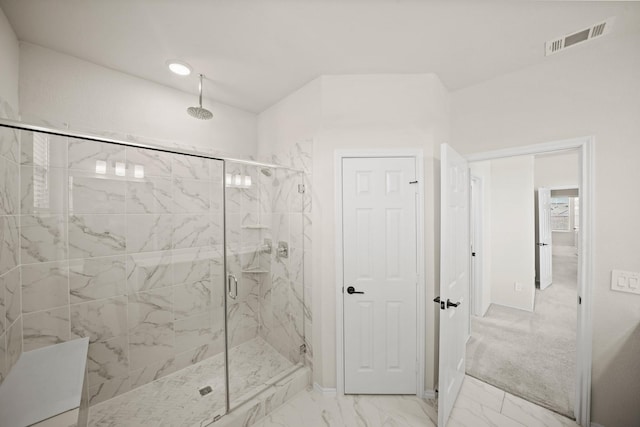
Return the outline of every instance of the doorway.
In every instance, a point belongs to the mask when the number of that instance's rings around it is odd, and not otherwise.
[[[360,153],[343,151],[336,154],[337,270],[337,332],[338,392],[348,394],[416,394],[421,396],[424,389],[424,293],[422,189],[422,155],[417,152],[393,151]]]
[[[540,377],[555,370],[558,375],[549,375],[546,380],[549,388],[546,393],[542,389],[542,395],[548,397],[550,391],[565,387],[563,406],[550,405],[543,400],[532,399],[525,395],[527,399],[570,417],[575,417],[579,424],[585,425],[588,418],[590,371],[590,350],[591,340],[584,333],[590,326],[590,311],[585,301],[590,295],[590,268],[586,256],[591,255],[591,248],[585,248],[580,245],[591,241],[588,236],[579,234],[577,230],[591,225],[590,218],[580,218],[578,212],[590,207],[590,197],[585,193],[591,190],[591,178],[588,174],[591,145],[587,138],[583,143],[574,147],[576,163],[573,189],[562,187],[562,191],[554,196],[565,195],[568,190],[573,197],[578,195],[577,187],[581,187],[588,199],[587,204],[582,198],[558,199],[564,205],[556,207],[555,213],[561,212],[562,218],[553,218],[552,223],[565,225],[564,235],[557,242],[567,246],[553,246],[553,264],[557,273],[548,281],[552,284],[547,288],[513,281],[511,291],[515,294],[523,286],[534,291],[530,312],[526,312],[526,305],[515,310],[511,307],[500,307],[496,310],[493,304],[485,318],[480,317],[483,328],[493,322],[493,334],[512,333],[516,336],[527,336],[517,329],[523,326],[544,327],[532,319],[546,316],[550,331],[558,332],[555,337],[545,337],[544,331],[537,330],[542,337],[558,341],[553,344],[545,344],[544,339],[533,344],[544,348],[544,354],[536,362],[539,366],[539,374],[534,373],[523,357],[515,358],[511,364],[504,361],[510,359],[506,357],[494,366],[514,374],[511,382],[516,385],[523,374]],[[475,156],[469,160],[488,161],[515,159],[519,154],[546,158],[563,156],[562,148],[568,145],[560,143],[528,147],[524,150],[511,150]],[[502,345],[498,350],[502,356],[514,348],[513,339]],[[509,320],[510,311],[523,314]],[[493,262],[490,268],[502,270],[499,263]],[[507,385],[493,383],[501,388],[514,392]],[[539,261],[537,265],[537,284],[540,279]],[[547,187],[560,190],[552,184],[546,183]],[[488,358],[489,353],[484,350],[479,351]],[[535,341],[532,334],[527,345]],[[478,359],[471,350],[469,357]],[[494,238],[493,229],[487,240]],[[535,200],[532,190],[530,194],[531,201]],[[473,293],[478,294],[480,290],[472,288]],[[470,346],[479,344],[472,339]],[[572,248],[562,241],[570,241]],[[500,207],[492,206],[494,210],[500,211]],[[486,214],[487,208],[481,211]]]
[[[483,261],[489,271],[489,306],[486,312],[471,316],[472,332],[467,348],[467,374],[515,395],[574,419],[576,360],[577,283],[577,253],[572,199],[560,196],[569,190],[551,190],[551,183],[578,183],[578,152],[573,152],[513,157],[470,164],[472,172],[485,177],[491,182],[485,202],[491,209],[488,215],[491,244],[482,251],[491,259]],[[535,260],[535,281],[531,274]]]

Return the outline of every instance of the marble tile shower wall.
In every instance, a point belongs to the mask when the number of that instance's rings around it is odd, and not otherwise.
[[[281,169],[264,169],[253,166],[228,164],[227,173],[231,181],[227,188],[227,238],[228,272],[238,278],[238,296],[228,300],[229,316],[228,330],[230,346],[233,347],[259,335],[286,357],[294,363],[300,362],[300,346],[303,342],[302,211],[302,195],[297,192],[297,184],[302,183],[301,174]],[[288,245],[288,257],[283,257],[277,252],[280,241]],[[251,185],[234,184],[235,177],[249,178]]]
[[[306,346],[305,364],[313,370],[313,358],[312,325],[313,320],[312,309],[312,288],[313,284],[312,271],[312,257],[313,253],[312,244],[312,208],[313,190],[312,185],[313,167],[313,139],[308,138],[292,145],[287,151],[273,154],[261,160],[290,167],[303,171],[302,182],[306,188],[302,198],[302,213],[300,217],[302,221],[302,238],[298,248],[298,255],[303,255],[302,270],[302,281],[304,288],[303,312],[304,316],[304,342]]]
[[[273,251],[268,255],[271,268],[270,273],[263,276],[260,291],[261,300],[260,313],[260,335],[293,363],[302,363],[300,347],[304,342],[304,314],[303,299],[304,293],[303,260],[303,223],[302,219],[303,195],[298,192],[298,184],[302,184],[303,180],[302,174],[285,169],[278,169],[269,177],[262,177],[265,187],[271,190],[271,211],[269,223],[270,227],[265,230],[266,237],[273,242]],[[280,242],[285,242],[288,246],[288,255],[283,257],[278,249]],[[264,206],[265,210],[270,206]]]
[[[20,155],[18,131],[6,128],[0,128],[0,384],[2,382],[22,353],[22,321],[20,283],[19,212],[19,159]],[[16,114],[8,103],[0,99],[0,118],[17,119]]]
[[[23,347],[26,351],[80,337],[90,337],[88,369],[89,395],[93,405],[223,351],[224,342],[222,162],[200,158],[63,137],[22,132],[20,157],[19,226],[22,287],[21,292]]]

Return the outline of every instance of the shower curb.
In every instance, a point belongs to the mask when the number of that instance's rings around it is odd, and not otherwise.
[[[217,427],[248,427],[256,423],[285,403],[300,392],[306,389],[310,384],[310,371],[309,367],[303,367],[292,374],[270,386],[255,397],[216,421],[209,420],[193,426],[194,427],[208,426]]]

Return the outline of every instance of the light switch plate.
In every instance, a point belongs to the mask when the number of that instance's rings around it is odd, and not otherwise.
[[[636,272],[631,272],[619,270],[612,270],[611,283],[611,289],[617,291],[631,293],[640,294],[640,273]]]

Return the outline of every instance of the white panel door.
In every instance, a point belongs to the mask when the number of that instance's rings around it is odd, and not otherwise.
[[[343,163],[343,243],[344,361],[344,389],[346,394],[416,394],[416,362],[417,354],[416,339],[417,231],[416,214],[417,185],[409,182],[415,181],[416,168],[414,158],[344,158]]]
[[[438,412],[438,427],[445,427],[460,390],[465,374],[465,350],[469,309],[469,284],[470,244],[469,225],[470,221],[469,210],[469,190],[470,184],[468,164],[466,160],[445,143],[441,148],[441,253],[440,294],[439,298],[440,312],[439,361]]]
[[[541,290],[547,288],[552,282],[552,242],[551,219],[551,191],[547,188],[538,188],[538,235],[537,244],[539,260],[539,276],[538,278]]]

